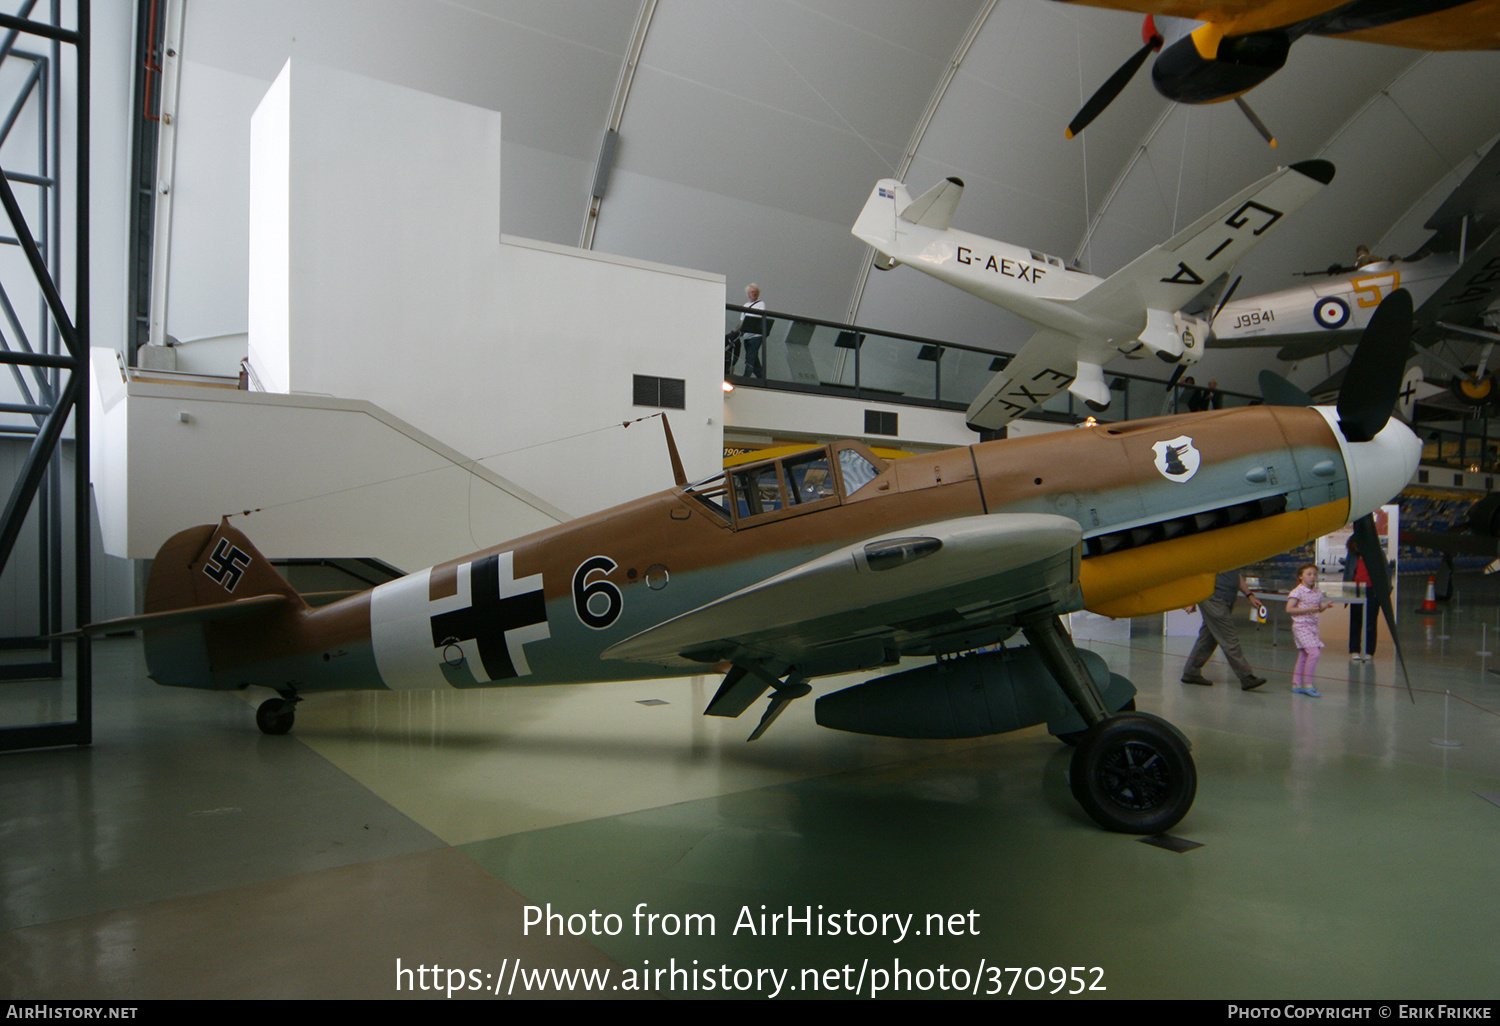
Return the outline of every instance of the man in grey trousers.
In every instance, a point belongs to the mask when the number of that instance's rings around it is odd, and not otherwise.
[[[1248,663],[1241,648],[1231,611],[1238,594],[1245,594],[1257,609],[1263,609],[1263,602],[1248,589],[1238,569],[1217,574],[1213,595],[1199,604],[1203,624],[1182,676],[1182,683],[1209,686],[1214,683],[1203,676],[1202,669],[1217,647],[1222,648],[1226,659],[1240,681],[1242,690],[1252,690],[1266,684],[1266,679],[1256,675]]]

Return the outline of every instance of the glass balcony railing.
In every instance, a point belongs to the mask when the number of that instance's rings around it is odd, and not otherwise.
[[[1432,467],[1444,467],[1470,474],[1500,475],[1500,428],[1491,429],[1486,418],[1480,418],[1473,421],[1458,421],[1456,427],[1441,427],[1424,424],[1418,427],[1417,431],[1423,442],[1422,465]]]
[[[964,410],[1013,354],[771,311],[747,311],[744,306],[726,306],[725,379],[732,384],[916,406]],[[1095,414],[1066,390],[1051,399],[1034,415],[1047,419],[1077,421],[1091,415],[1108,422],[1187,411],[1196,389],[1187,385],[1167,386],[1167,375],[1148,376],[1110,366],[1104,372],[1114,398],[1105,413]],[[1259,397],[1217,389],[1221,406],[1236,406],[1260,401]],[[1158,368],[1166,366],[1155,361],[1116,361],[1117,365]]]

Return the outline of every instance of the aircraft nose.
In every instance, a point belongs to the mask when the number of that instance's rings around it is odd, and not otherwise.
[[[1372,441],[1347,444],[1347,465],[1350,483],[1350,507],[1349,518],[1351,522],[1374,511],[1397,495],[1411,480],[1419,465],[1422,449],[1420,439],[1404,424],[1392,417]]]

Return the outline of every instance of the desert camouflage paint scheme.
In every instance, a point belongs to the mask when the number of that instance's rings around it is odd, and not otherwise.
[[[860,567],[858,553],[884,539],[942,535],[941,525],[974,520],[989,551],[1020,550],[1019,568],[1067,555],[1042,574],[1046,608],[1061,613],[1083,608],[1114,616],[1141,615],[1191,603],[1209,594],[1214,573],[1283,551],[1349,520],[1349,472],[1329,420],[1314,410],[1250,407],[990,442],[887,463],[852,441],[734,469],[729,475],[648,497],[413,574],[319,609],[307,607],[233,526],[193,528],[171,539],[156,560],[147,597],[148,615],[185,607],[276,600],[209,623],[193,659],[173,653],[198,624],[148,632],[150,672],[163,684],[219,689],[256,685],[307,692],[371,687],[396,689],[568,683],[699,673],[716,664],[745,659],[843,672],[886,663],[899,654],[944,654],[998,641],[1012,631],[1025,610],[991,580],[993,567],[965,566],[890,594],[896,610],[868,606],[868,592],[880,578],[895,582],[943,562],[939,552],[886,568]],[[861,602],[847,610],[829,593],[788,610],[776,576],[845,549],[852,553],[835,574]],[[663,624],[735,595],[719,629],[656,648],[647,641]],[[1028,561],[1029,536],[1047,534],[1022,515],[1067,519],[1078,536]],[[877,473],[853,488],[843,467],[859,460]],[[1159,443],[1177,440],[1176,473],[1158,457]],[[794,501],[785,479],[821,475]],[[841,656],[837,643],[849,636],[862,640]],[[935,605],[930,625],[911,614]],[[955,601],[926,601],[933,588]]]
[[[89,633],[140,627],[150,675],[161,684],[215,690],[262,686],[278,692],[256,714],[261,730],[276,735],[291,728],[296,703],[317,692],[353,689],[439,689],[589,682],[724,672],[707,714],[737,717],[771,689],[754,741],[815,677],[894,665],[902,656],[961,656],[887,676],[818,699],[817,722],[838,729],[893,736],[954,738],[995,734],[1039,723],[1078,744],[1071,786],[1087,813],[1108,829],[1153,834],[1178,822],[1191,805],[1197,783],[1186,738],[1155,716],[1123,712],[1135,689],[1094,655],[1074,649],[1059,616],[1082,608],[1120,618],[1186,605],[1210,595],[1215,573],[1284,551],[1366,514],[1398,491],[1414,470],[1419,445],[1398,421],[1355,443],[1331,408],[1249,407],[994,441],[888,462],[857,442],[840,442],[751,463],[430,568],[318,608],[311,607],[228,520],[179,532],[161,548],[150,573],[144,615],[87,627]],[[1028,646],[974,655],[1020,631]]]

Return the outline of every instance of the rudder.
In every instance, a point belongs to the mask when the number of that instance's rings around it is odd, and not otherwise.
[[[287,597],[298,608],[306,605],[299,594],[241,532],[230,525],[226,517],[217,525],[203,525],[182,531],[168,539],[158,551],[148,579],[144,607],[147,614],[231,601],[266,594],[279,594]]]
[[[241,532],[229,525],[226,517],[217,525],[203,525],[182,531],[168,539],[159,550],[148,577],[144,607],[143,642],[149,675],[160,685],[206,689],[225,689],[239,686],[235,681],[214,674],[210,640],[213,625],[207,619],[236,614],[224,611],[225,604],[268,595],[282,595],[287,601],[253,615],[283,617],[309,608],[299,594]],[[203,622],[169,622],[183,618],[160,615],[209,606],[218,608],[203,610]]]

